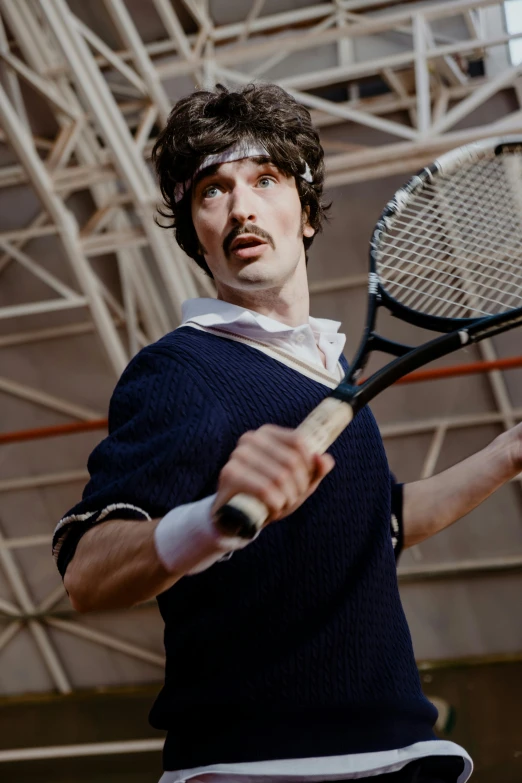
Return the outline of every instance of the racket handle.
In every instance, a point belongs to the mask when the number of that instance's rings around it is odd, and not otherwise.
[[[352,420],[354,414],[350,405],[342,400],[329,396],[320,403],[295,430],[302,436],[309,451],[314,454],[323,454]],[[216,512],[215,521],[218,528],[223,534],[251,539],[260,531],[269,515],[269,511],[263,502],[245,493],[238,493]]]
[[[306,417],[296,430],[304,439],[308,450],[315,454],[323,454],[353,419],[354,413],[349,403],[335,397],[328,396]]]

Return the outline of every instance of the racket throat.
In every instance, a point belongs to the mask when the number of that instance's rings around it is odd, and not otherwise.
[[[400,357],[413,350],[412,346],[407,345],[388,339],[376,334],[372,334],[368,340],[368,352],[379,351],[393,356]]]
[[[462,347],[473,340],[473,336],[466,329],[443,335],[398,357],[358,386],[344,382],[335,390],[331,394],[348,403],[352,407],[354,415],[382,391],[411,372]]]
[[[357,353],[353,360],[349,375],[350,381],[360,384],[361,376],[369,359],[371,353],[378,351],[396,357],[400,357],[412,351],[414,347],[391,340],[366,329],[361,343]],[[350,385],[346,384],[347,388]]]
[[[348,404],[352,409],[354,416],[365,403],[359,404],[358,400],[358,396],[363,386],[355,385],[346,381],[344,381],[331,392],[329,396],[336,398]]]

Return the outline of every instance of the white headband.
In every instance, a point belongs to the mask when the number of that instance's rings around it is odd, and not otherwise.
[[[266,148],[259,144],[253,144],[243,139],[219,153],[210,155],[205,158],[196,170],[190,179],[182,183],[177,184],[174,191],[174,198],[175,202],[180,201],[190,188],[193,180],[199,172],[206,168],[217,164],[239,160],[251,157],[270,157]],[[306,181],[312,183],[313,179],[308,163],[304,162],[305,169],[304,173],[299,176]]]

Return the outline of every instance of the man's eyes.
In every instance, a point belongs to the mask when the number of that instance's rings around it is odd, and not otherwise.
[[[219,194],[223,192],[224,187],[216,183],[206,186],[202,191],[202,198],[207,199],[215,199]],[[277,182],[274,176],[263,175],[256,181],[256,186],[266,190]]]

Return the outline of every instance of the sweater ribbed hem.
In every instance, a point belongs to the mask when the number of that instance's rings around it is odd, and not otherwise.
[[[391,713],[382,708],[364,709],[353,715],[346,715],[345,711],[335,710],[310,711],[302,710],[293,714],[274,714],[261,710],[251,714],[228,707],[211,715],[203,708],[194,713],[180,715],[178,724],[168,730],[163,756],[164,770],[188,769],[216,763],[232,763],[342,755],[393,750],[424,741],[436,740],[432,728],[437,712],[428,701],[417,705],[417,712]]]

